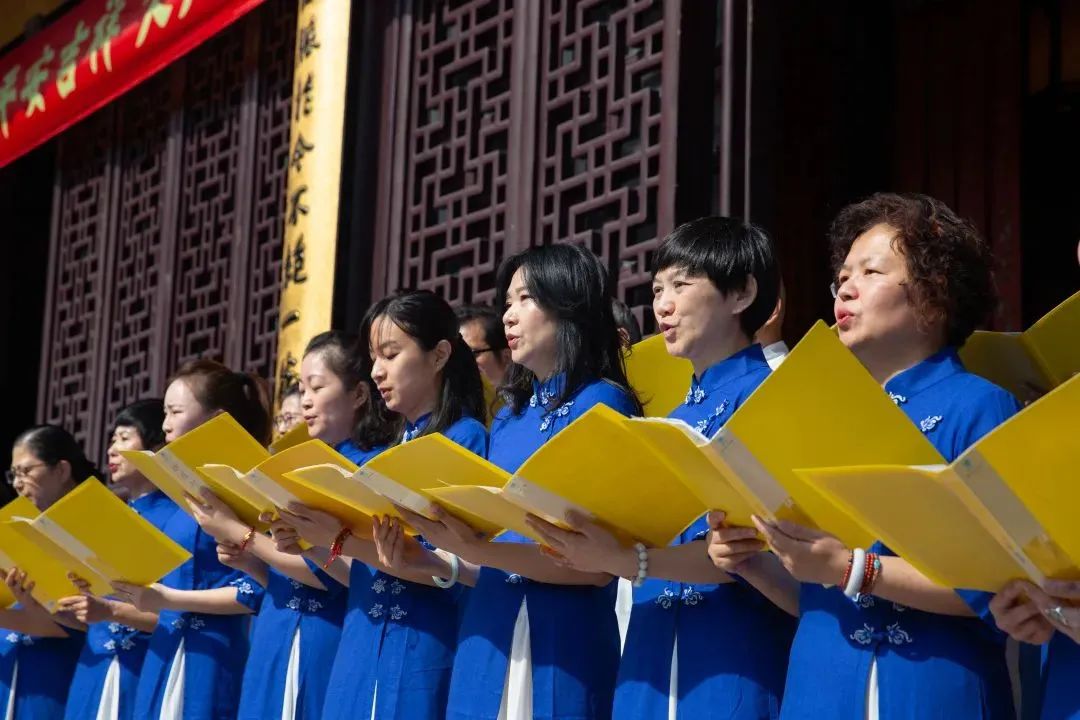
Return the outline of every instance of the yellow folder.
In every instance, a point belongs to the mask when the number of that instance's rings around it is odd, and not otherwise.
[[[274,513],[277,508],[287,508],[291,502],[309,503],[314,497],[304,492],[293,492],[298,488],[285,475],[302,468],[325,465],[341,467],[352,473],[357,469],[355,465],[321,440],[309,440],[272,454],[254,467],[245,472],[229,465],[213,464],[199,466],[198,470],[207,480],[213,490],[247,523],[263,531],[266,525],[257,519],[263,513]],[[312,507],[330,512],[317,502]],[[355,513],[351,513],[348,518],[354,518]],[[369,520],[365,528],[371,528]]]
[[[1080,531],[1073,512],[1080,502],[1080,488],[1072,481],[1080,464],[1080,444],[1076,440],[1076,429],[1080,427],[1080,379],[1075,377],[988,434],[951,464],[925,467],[879,466],[799,470],[799,474],[831,500],[871,527],[886,544],[934,581],[952,587],[997,591],[1012,578],[1025,577],[1039,584],[1046,578],[1080,579]]]
[[[1025,402],[1056,387],[1080,371],[1080,295],[1078,291],[1049,312],[1023,333],[976,331],[959,352],[967,369],[986,378],[1008,390]]]
[[[227,465],[245,472],[269,457],[269,452],[252,437],[227,413],[222,413],[173,441],[156,453],[148,451],[120,451],[126,458],[155,485],[187,512],[189,508],[184,500],[185,493],[198,496],[203,488],[209,487],[206,478],[195,469],[200,466],[213,463]]]
[[[637,441],[628,430],[624,416],[604,405],[596,405],[549,441],[523,464],[504,487],[503,494],[508,500],[551,522],[563,523],[570,508],[593,518],[627,540],[639,540],[653,547],[664,547],[708,509],[698,497],[681,482],[668,463],[661,460],[650,445]]]
[[[282,435],[272,442],[269,449],[272,454],[275,454],[292,447],[312,439],[309,433],[306,423],[301,422],[293,428]]]
[[[396,511],[389,501],[360,483],[354,477],[357,467],[351,463],[346,464],[320,464],[284,473],[281,481],[282,487],[304,505],[329,514],[339,519],[359,537],[370,537],[373,516],[396,515]]]
[[[769,519],[784,519],[814,525],[841,538],[848,545],[866,547],[875,538],[844,510],[808,489],[795,473],[794,468],[869,464],[874,463],[932,464],[945,462],[941,456],[824,323],[817,322],[792,351],[785,362],[764,381],[704,447],[704,437],[695,441],[718,472],[707,473],[701,460],[696,461],[700,469],[679,457],[689,455],[688,443],[678,441],[669,429],[667,441],[643,432],[644,439],[658,447],[674,448],[668,458],[684,469],[680,475],[711,507],[732,513],[732,524],[745,522],[750,511]]]
[[[89,478],[36,518],[14,517],[0,524],[0,543],[11,558],[36,583],[32,595],[51,612],[60,598],[74,594],[76,589],[66,575],[73,573],[86,580],[95,594],[107,595],[112,592],[111,582],[118,581],[146,585],[159,580],[190,558],[190,554],[128,506],[94,478]]]
[[[34,517],[39,513],[33,503],[24,497],[19,496],[0,509],[0,523],[10,520],[14,517]],[[6,608],[15,603],[15,598],[6,585],[0,582],[0,608]],[[4,543],[0,542],[0,573],[5,574],[18,564],[3,552]]]
[[[630,385],[636,390],[644,406],[645,415],[651,417],[665,417],[684,400],[693,375],[692,363],[684,359],[673,357],[667,352],[663,336],[658,334],[634,344],[625,358],[626,370]]]

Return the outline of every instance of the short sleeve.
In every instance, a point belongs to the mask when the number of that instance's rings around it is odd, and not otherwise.
[[[486,428],[479,422],[471,418],[465,418],[451,426],[445,433],[446,437],[462,447],[481,457],[487,457],[488,435]]]
[[[575,403],[575,416],[579,416],[585,413],[588,409],[597,404],[603,404],[625,416],[635,416],[641,414],[631,395],[625,390],[607,381],[600,381],[592,384],[582,390]]]

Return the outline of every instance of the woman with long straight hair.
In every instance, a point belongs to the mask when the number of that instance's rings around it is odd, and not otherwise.
[[[406,512],[407,518],[439,552],[412,548],[405,552],[394,550],[408,545],[399,530],[391,534],[383,555],[407,566],[424,567],[435,574],[459,576],[474,586],[462,620],[446,712],[449,720],[610,717],[619,650],[619,632],[614,608],[616,585],[608,574],[579,572],[558,565],[525,537],[507,532],[490,543],[465,524],[437,508],[436,522]],[[493,421],[487,459],[512,473],[545,442],[599,402],[627,415],[640,413],[641,406],[626,380],[620,337],[614,320],[608,276],[600,261],[590,251],[570,244],[536,247],[507,259],[498,270],[498,294],[505,301],[504,329],[514,362],[502,391],[506,404]]]
[[[349,610],[329,680],[323,717],[327,720],[362,717],[390,720],[441,720],[445,715],[447,690],[456,641],[460,589],[421,573],[389,572],[379,562],[371,536],[355,537],[338,519],[302,506],[281,513],[282,519],[274,531],[279,543],[293,544],[299,536],[320,548],[312,557],[349,584]],[[438,433],[483,457],[488,436],[484,425],[483,388],[477,364],[459,332],[457,316],[445,301],[428,291],[406,291],[375,303],[366,314],[360,330],[371,362],[371,376],[386,407],[398,416],[394,424],[394,444],[406,443],[421,436]]]
[[[265,588],[247,581],[237,584],[234,598],[256,614],[251,639],[251,651],[244,670],[238,714],[239,720],[279,717],[289,720],[318,720],[322,717],[330,666],[336,654],[346,607],[347,587],[304,558],[277,550],[275,541],[243,523],[219,498],[208,492],[189,506],[201,527],[219,541],[219,557],[229,564],[256,563],[266,574]],[[369,380],[367,357],[358,350],[355,336],[332,330],[310,339],[301,362],[300,405],[310,436],[329,444],[351,460],[361,463],[383,449],[390,436],[383,407]]]

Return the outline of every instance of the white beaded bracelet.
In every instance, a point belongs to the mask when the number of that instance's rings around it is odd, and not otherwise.
[[[451,576],[448,580],[435,576],[431,576],[436,586],[442,589],[448,589],[456,585],[459,579],[460,569],[460,562],[457,555],[451,554],[450,557]]]
[[[862,585],[865,577],[865,570],[866,550],[859,548],[855,548],[852,552],[852,564],[851,573],[847,584],[843,591],[845,596],[850,599],[855,600]]]
[[[632,581],[633,587],[641,587],[648,576],[648,550],[641,542],[634,544],[634,548],[637,552],[638,564],[637,574]]]

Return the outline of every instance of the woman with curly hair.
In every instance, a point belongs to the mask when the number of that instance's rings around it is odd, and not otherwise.
[[[780,718],[915,720],[931,718],[1003,720],[1014,717],[1003,638],[993,627],[988,607],[991,594],[938,586],[878,541],[868,548],[848,548],[832,535],[785,522],[758,522],[755,528],[726,528],[714,522],[709,553],[719,567],[738,574],[770,596],[761,563],[740,563],[765,545],[755,537],[759,531],[773,552],[771,563],[781,563],[798,582],[799,623],[791,653]],[[989,249],[975,229],[941,202],[923,195],[879,194],[841,210],[830,231],[834,270],[834,309],[840,340],[852,351],[893,400],[949,462],[1019,409],[1009,393],[965,370],[956,351],[993,309],[995,298]],[[858,428],[836,428],[836,442],[857,442]]]

